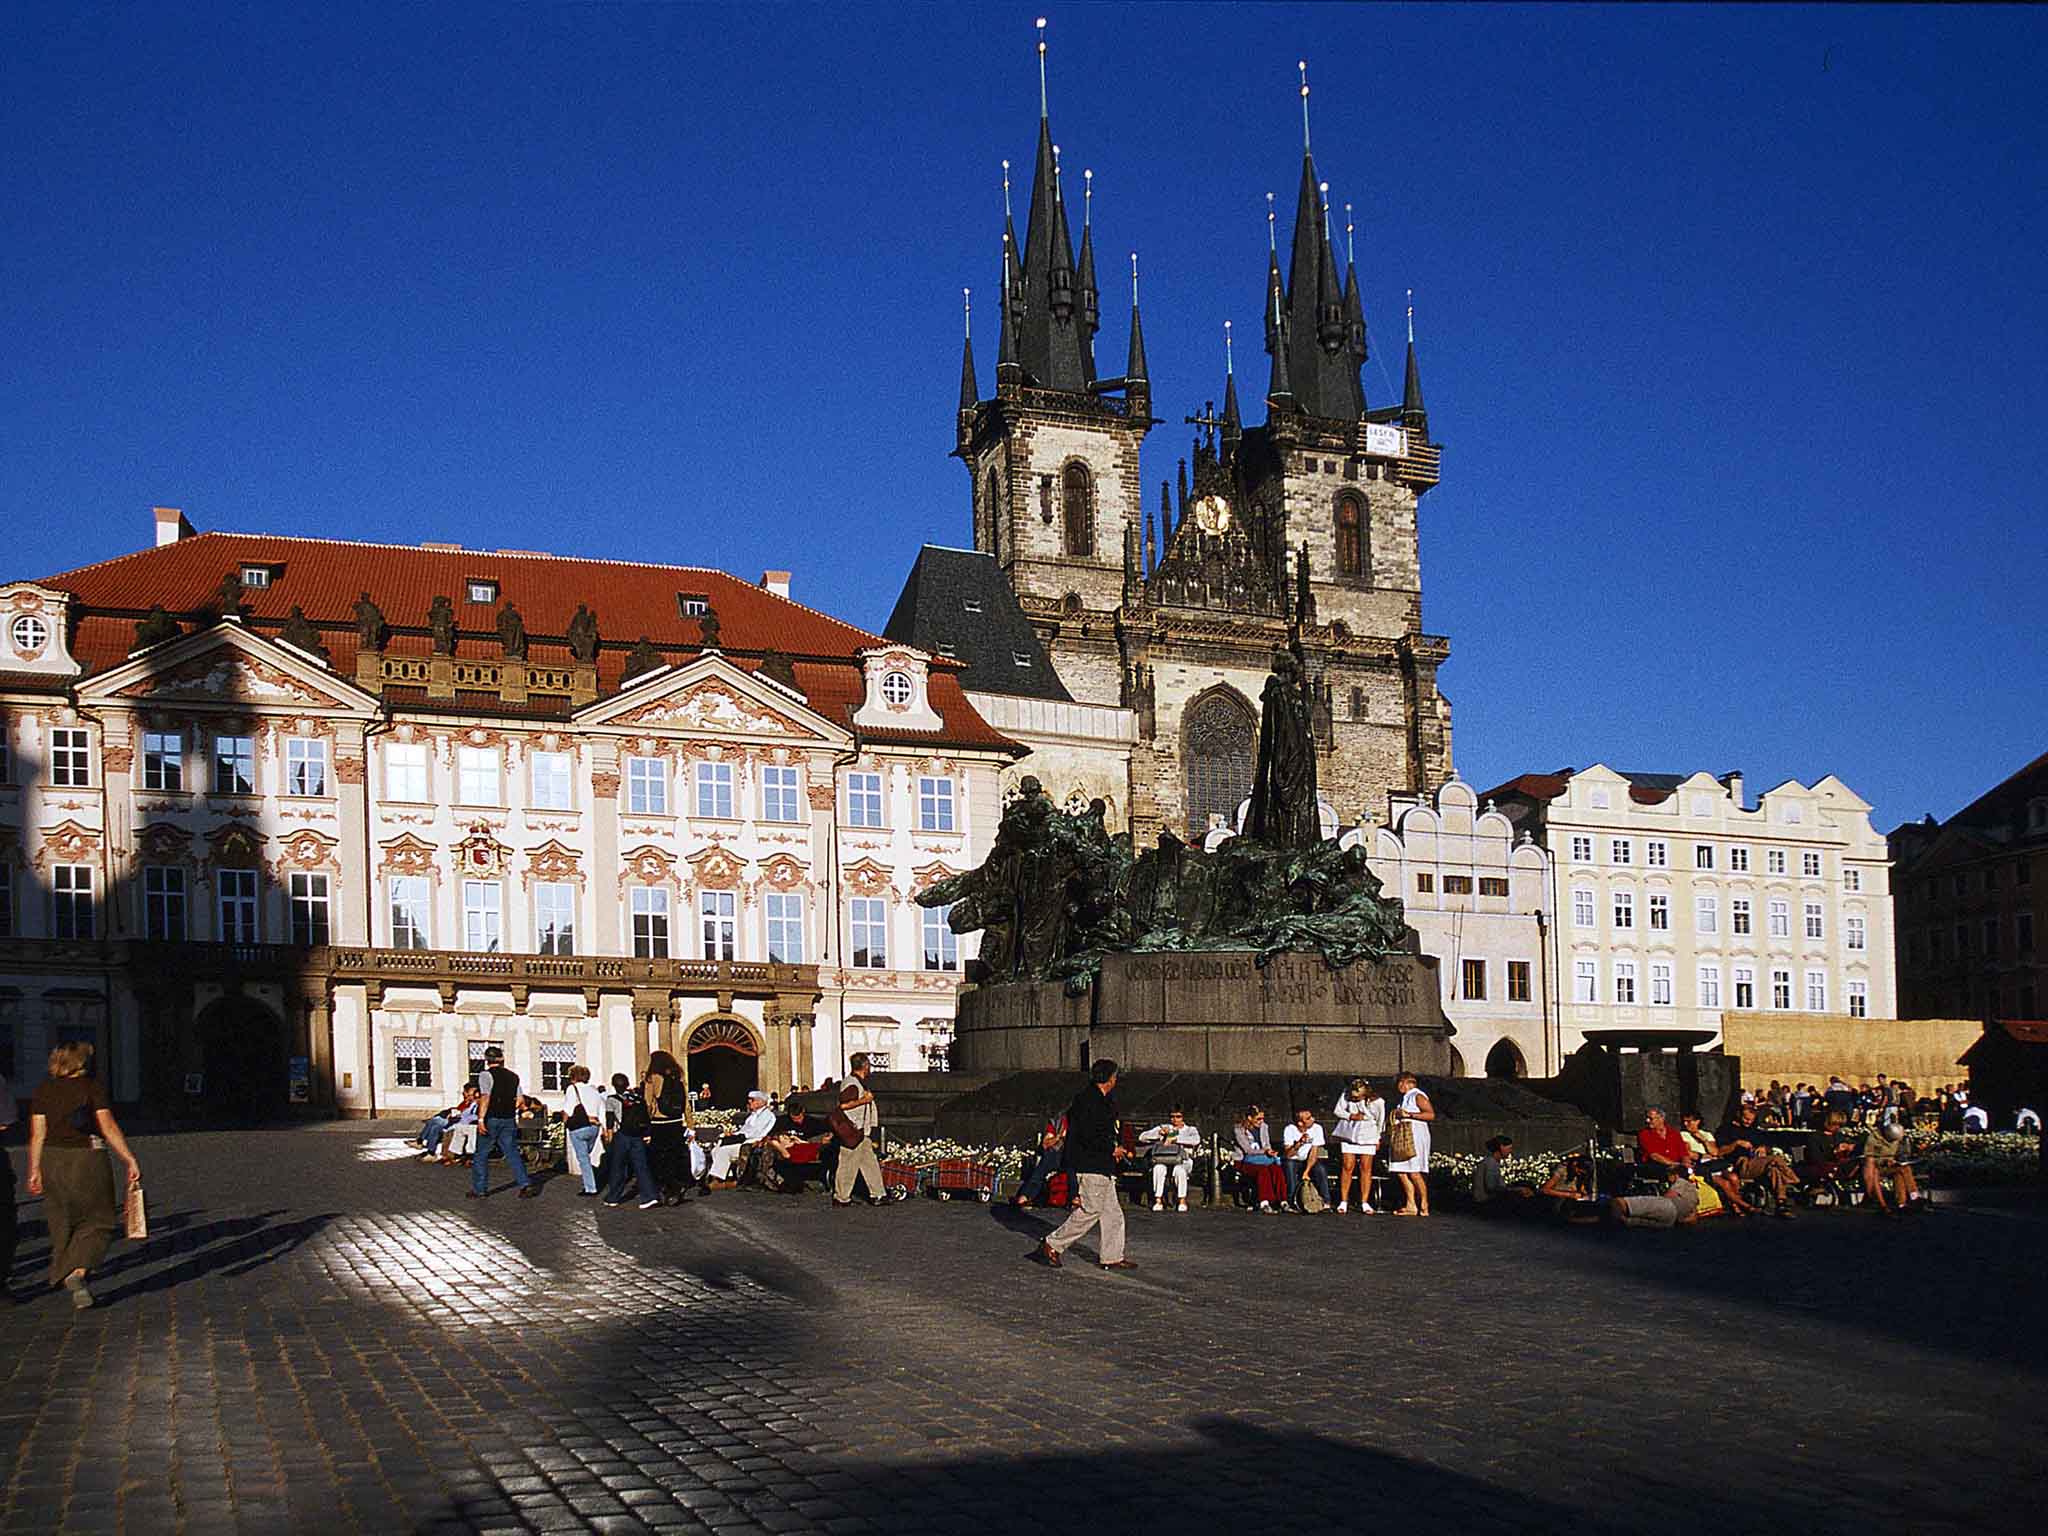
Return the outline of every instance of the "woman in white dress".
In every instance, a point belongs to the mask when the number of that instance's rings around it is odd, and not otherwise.
[[[1392,1213],[1401,1216],[1426,1216],[1430,1214],[1426,1177],[1431,1153],[1430,1129],[1435,1113],[1428,1096],[1419,1089],[1414,1073],[1402,1072],[1396,1080],[1399,1102],[1393,1113],[1393,1121],[1411,1126],[1416,1148],[1412,1157],[1391,1162],[1387,1169],[1398,1176],[1404,1195],[1404,1206]]]
[[[1385,1101],[1364,1078],[1354,1078],[1334,1106],[1337,1146],[1341,1156],[1338,1213],[1347,1213],[1349,1192],[1355,1176],[1358,1182],[1361,1214],[1376,1214],[1370,1202],[1373,1161],[1379,1150],[1387,1112]]]

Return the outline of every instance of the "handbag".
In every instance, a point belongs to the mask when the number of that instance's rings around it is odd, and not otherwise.
[[[1305,1167],[1299,1189],[1299,1199],[1302,1212],[1309,1214],[1318,1214],[1328,1209],[1327,1203],[1323,1198],[1318,1188],[1308,1175],[1308,1171]]]
[[[128,1187],[124,1204],[124,1236],[130,1240],[142,1240],[148,1237],[148,1225],[145,1198],[143,1188],[139,1183]]]
[[[1404,1118],[1393,1122],[1387,1131],[1386,1140],[1390,1160],[1396,1162],[1406,1161],[1414,1158],[1417,1154],[1416,1138],[1412,1123]]]
[[[565,1124],[565,1129],[572,1132],[593,1124],[580,1092],[576,1096],[574,1104]]]
[[[830,1111],[829,1123],[836,1138],[843,1147],[850,1148],[857,1147],[864,1139],[865,1133],[853,1123],[844,1110],[836,1106]]]

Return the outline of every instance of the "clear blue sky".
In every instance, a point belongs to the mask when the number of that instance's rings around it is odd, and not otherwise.
[[[1880,824],[1954,808],[2047,747],[2048,476],[2048,15],[2032,9],[1062,7],[1051,12],[1053,124],[1071,167],[1093,167],[1105,268],[1140,249],[1156,409],[1171,422],[1221,390],[1221,321],[1235,319],[1256,396],[1266,190],[1288,207],[1300,164],[1294,60],[1310,60],[1319,167],[1358,211],[1374,405],[1399,381],[1402,290],[1412,284],[1444,484],[1423,502],[1426,627],[1451,636],[1457,762],[1476,784],[1560,764],[1747,771],[1752,786],[1835,771],[1876,805]],[[962,285],[975,287],[984,391],[993,364],[1001,157],[1028,166],[1036,123],[1030,8],[28,6],[0,9],[0,500],[12,541],[4,575],[36,577],[147,543],[149,505],[182,505],[201,527],[506,546],[795,572],[797,596],[871,627],[885,618],[919,542],[968,542],[967,481],[952,448]],[[1154,432],[1146,478],[1169,477],[1186,441],[1178,424]],[[1115,372],[1126,340],[1114,302],[1099,342]]]

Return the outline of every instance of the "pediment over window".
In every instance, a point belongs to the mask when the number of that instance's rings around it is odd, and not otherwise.
[[[324,669],[301,652],[277,644],[234,623],[223,623],[136,656],[93,679],[80,693],[83,702],[144,701],[151,703],[217,703],[238,706],[295,706],[369,716],[378,708],[377,699]]]
[[[714,655],[659,674],[579,713],[580,723],[742,738],[762,738],[789,743],[845,745],[851,735],[810,709],[798,695]]]

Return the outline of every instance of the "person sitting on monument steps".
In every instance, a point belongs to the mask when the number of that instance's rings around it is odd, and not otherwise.
[[[1397,1133],[1404,1126],[1412,1139],[1412,1153],[1403,1157],[1399,1145],[1392,1148],[1393,1158],[1388,1170],[1399,1176],[1406,1202],[1394,1215],[1430,1216],[1427,1176],[1431,1153],[1430,1123],[1435,1119],[1435,1111],[1426,1093],[1421,1090],[1415,1074],[1403,1071],[1395,1080],[1400,1099],[1392,1115]]]
[[[1344,1093],[1339,1096],[1334,1108],[1336,1139],[1341,1158],[1337,1212],[1348,1212],[1348,1198],[1354,1174],[1358,1181],[1361,1214],[1376,1214],[1371,1202],[1372,1165],[1384,1133],[1387,1110],[1385,1102],[1364,1077],[1353,1078]]]
[[[1040,1134],[1038,1150],[1025,1171],[1021,1187],[1013,1203],[1021,1208],[1049,1197],[1049,1180],[1061,1171],[1067,1129],[1064,1116],[1056,1116],[1047,1121]]]
[[[1780,1218],[1792,1219],[1788,1195],[1797,1180],[1789,1160],[1763,1140],[1759,1110],[1754,1103],[1745,1103],[1739,1106],[1733,1118],[1717,1130],[1715,1141],[1718,1155],[1729,1159],[1731,1168],[1740,1184],[1764,1184],[1771,1190],[1773,1213]]]
[[[1283,1129],[1283,1147],[1286,1157],[1290,1207],[1296,1214],[1309,1214],[1312,1209],[1307,1201],[1304,1185],[1311,1186],[1321,1203],[1313,1208],[1317,1212],[1328,1211],[1330,1192],[1325,1135],[1312,1110],[1305,1107],[1296,1111],[1294,1121]]]
[[[1063,1253],[1098,1223],[1100,1265],[1107,1270],[1126,1270],[1138,1267],[1124,1254],[1125,1224],[1116,1188],[1117,1166],[1128,1155],[1121,1142],[1117,1107],[1114,1096],[1119,1068],[1113,1059],[1099,1058],[1090,1067],[1090,1084],[1082,1089],[1068,1109],[1065,1166],[1079,1187],[1077,1204],[1064,1223],[1042,1242],[1035,1257],[1049,1267],[1060,1268]]]
[[[1149,1146],[1150,1172],[1153,1197],[1151,1209],[1156,1213],[1164,1210],[1164,1193],[1170,1175],[1176,1188],[1178,1213],[1186,1213],[1189,1172],[1202,1140],[1199,1131],[1188,1123],[1182,1106],[1174,1105],[1165,1123],[1149,1128],[1138,1137],[1140,1144]]]
[[[747,1112],[737,1131],[723,1137],[710,1154],[709,1178],[713,1188],[731,1188],[736,1180],[736,1171],[753,1153],[774,1129],[776,1119],[767,1090],[756,1088],[749,1091],[747,1098]]]
[[[1251,1103],[1233,1131],[1239,1152],[1240,1188],[1246,1191],[1247,1199],[1255,1199],[1258,1210],[1271,1213],[1278,1210],[1287,1199],[1285,1178],[1278,1158],[1274,1154],[1263,1108]]]
[[[1645,1125],[1636,1135],[1637,1160],[1642,1165],[1683,1166],[1690,1162],[1690,1155],[1679,1132],[1669,1124],[1664,1109],[1651,1105],[1645,1112]]]
[[[1539,1194],[1535,1187],[1525,1182],[1509,1182],[1504,1164],[1513,1156],[1514,1145],[1511,1137],[1495,1136],[1486,1141],[1484,1158],[1476,1165],[1472,1176],[1471,1193],[1475,1208],[1483,1215],[1521,1214],[1533,1208],[1526,1203]]]
[[[1841,1175],[1860,1160],[1861,1138],[1846,1132],[1847,1115],[1841,1110],[1826,1110],[1821,1126],[1807,1137],[1805,1160],[1799,1171],[1802,1181],[1810,1187],[1822,1186]]]

